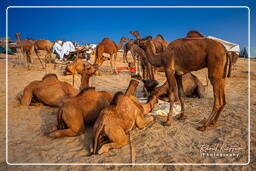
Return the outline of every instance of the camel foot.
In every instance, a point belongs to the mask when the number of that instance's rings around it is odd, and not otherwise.
[[[57,138],[61,136],[59,132],[57,131],[55,131],[51,133],[50,132],[49,137],[53,138]]]
[[[99,154],[107,153],[109,151],[109,147],[108,149],[107,147],[103,145],[99,150],[98,153]]]
[[[53,126],[50,130],[50,132],[56,131],[58,129],[57,126]]]
[[[206,130],[207,127],[205,126],[201,126],[196,128],[198,131],[202,131],[202,132]]]
[[[183,120],[187,119],[187,116],[182,113],[177,117],[177,120]]]
[[[162,124],[165,126],[171,126],[172,124],[172,117],[168,116],[167,121]]]

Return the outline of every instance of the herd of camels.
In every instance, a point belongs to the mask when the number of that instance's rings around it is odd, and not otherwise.
[[[170,102],[170,107],[165,126],[171,126],[173,119],[173,108],[174,104],[180,104],[181,110],[178,119],[185,119],[184,108],[183,95],[191,95],[195,92],[199,97],[203,97],[203,91],[204,87],[196,76],[190,73],[204,68],[208,68],[208,77],[213,88],[214,101],[212,110],[209,118],[196,130],[204,131],[209,127],[215,125],[226,103],[225,86],[225,79],[231,76],[232,65],[236,62],[238,55],[232,52],[228,52],[224,46],[219,42],[205,37],[197,31],[192,31],[188,32],[184,38],[177,39],[171,42],[167,42],[160,34],[153,38],[149,36],[142,39],[138,31],[129,32],[137,38],[134,40],[122,37],[119,45],[108,38],[104,38],[97,46],[94,64],[91,64],[78,58],[67,66],[65,73],[76,73],[81,74],[81,83],[80,90],[75,88],[67,82],[59,81],[56,74],[46,74],[42,80],[34,81],[25,87],[20,100],[22,105],[30,105],[31,103],[39,101],[47,105],[60,108],[57,114],[57,125],[52,128],[49,132],[49,136],[55,138],[63,136],[76,136],[82,134],[85,128],[83,124],[93,124],[93,140],[91,148],[91,152],[100,154],[108,151],[113,148],[120,148],[128,143],[128,138],[126,134],[135,126],[142,128],[155,119],[151,116],[147,116],[152,110],[158,99],[164,100]],[[136,68],[136,75],[132,77],[125,93],[119,91],[113,95],[106,91],[96,91],[94,87],[89,87],[89,80],[91,76],[95,74],[103,62],[109,59],[111,71],[115,72],[117,52],[121,49],[125,41],[129,41],[124,45],[123,62],[128,62],[127,57],[128,50],[131,52]],[[50,56],[53,43],[47,40],[38,39],[38,41],[26,39],[21,42],[19,33],[17,33],[17,45],[27,57],[28,62],[31,62],[30,53],[33,47],[43,67],[46,67],[41,60],[38,54],[38,50],[46,50]],[[144,85],[149,92],[147,104],[141,104],[134,95],[137,86],[142,78]],[[167,81],[161,86],[157,87],[158,83],[155,79],[154,75],[155,71],[165,72]],[[110,58],[103,55],[105,53],[109,54]],[[137,72],[141,68],[143,72]]]

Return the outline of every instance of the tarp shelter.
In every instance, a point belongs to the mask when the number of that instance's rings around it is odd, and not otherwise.
[[[240,49],[239,44],[232,43],[218,38],[212,36],[208,36],[207,38],[212,39],[218,41],[224,45],[228,52],[229,51],[233,51],[237,53],[238,55],[240,53]]]
[[[243,48],[240,52],[239,55],[240,56],[245,58],[249,58],[248,47]],[[256,58],[256,48],[251,47],[250,50],[250,58]]]

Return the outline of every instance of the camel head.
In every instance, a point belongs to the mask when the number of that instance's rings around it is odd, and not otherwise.
[[[139,43],[140,48],[144,49],[144,51],[147,47],[151,47],[154,48],[154,43],[153,45],[152,37],[151,36],[147,36],[147,37],[140,40]]]
[[[95,74],[98,69],[98,66],[96,65],[85,65],[84,63],[84,67],[83,74],[85,74],[90,77],[91,76]]]
[[[123,37],[120,39],[120,42],[125,42],[129,40],[129,38]]]
[[[20,33],[18,32],[16,33],[15,34],[16,37],[19,41],[20,39]]]
[[[110,60],[110,58],[105,56],[103,56],[101,57],[96,59],[94,66],[95,65],[101,66],[103,63],[104,62],[108,60]]]
[[[138,31],[130,31],[130,34],[134,35],[136,38],[136,39],[140,39],[140,35]]]

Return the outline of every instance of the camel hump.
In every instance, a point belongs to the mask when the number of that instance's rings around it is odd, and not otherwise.
[[[111,40],[108,38],[103,38],[102,42],[103,41]]]
[[[118,103],[122,98],[123,96],[124,98],[124,93],[120,91],[119,91],[116,93],[115,94],[110,103],[110,105],[116,106]]]
[[[56,79],[58,79],[57,75],[53,73],[48,73],[50,74],[47,74],[41,79],[44,80],[50,77],[56,77]]]
[[[186,37],[190,37],[188,38],[195,37],[204,37],[201,33],[195,30],[192,30],[188,32]]]
[[[163,36],[160,34],[158,34],[157,37],[159,37],[163,40],[164,40]]]
[[[86,88],[83,88],[79,93],[77,96],[79,96],[83,94],[88,91],[93,90],[95,91],[95,87],[90,87]]]

